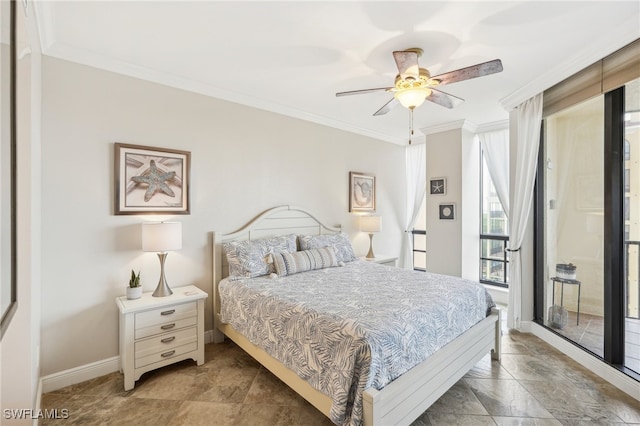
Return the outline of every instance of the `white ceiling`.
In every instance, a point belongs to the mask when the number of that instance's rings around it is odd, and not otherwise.
[[[503,61],[504,72],[445,86],[441,89],[467,101],[453,110],[428,102],[416,110],[414,118],[417,134],[465,120],[475,125],[486,125],[508,119],[507,110],[640,36],[640,0],[630,1],[544,1],[352,2],[260,1],[256,2],[182,1],[42,1],[35,4],[43,54],[49,55],[308,120],[403,145],[408,140],[409,112],[400,105],[384,116],[371,115],[392,97],[384,92],[337,98],[335,92],[393,85],[397,71],[391,52],[417,46],[425,50],[419,62],[434,75],[498,58]]]

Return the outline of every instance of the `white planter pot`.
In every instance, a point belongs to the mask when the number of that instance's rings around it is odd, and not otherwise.
[[[140,298],[142,296],[143,290],[142,286],[138,286],[140,287],[126,287],[126,297],[131,300]]]

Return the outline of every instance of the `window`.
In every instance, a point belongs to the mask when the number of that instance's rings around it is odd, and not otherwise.
[[[481,174],[480,178],[481,210],[480,251],[480,282],[504,287],[508,287],[508,254],[506,250],[508,241],[508,220],[498,196],[495,186],[491,178],[483,153],[481,151]]]

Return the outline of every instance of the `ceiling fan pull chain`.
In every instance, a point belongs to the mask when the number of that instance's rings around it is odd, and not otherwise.
[[[410,135],[408,143],[411,145],[414,132],[413,127],[413,118],[414,108],[410,108]]]

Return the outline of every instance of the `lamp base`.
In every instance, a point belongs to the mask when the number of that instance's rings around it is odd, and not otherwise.
[[[167,254],[166,252],[162,252],[158,254],[161,266],[161,273],[158,285],[152,295],[154,297],[164,297],[172,295],[172,291],[167,284],[164,272],[164,265]]]
[[[375,257],[374,253],[373,252],[372,243],[373,235],[371,232],[369,235],[370,241],[370,245],[368,253],[366,256],[366,259],[374,259]]]

